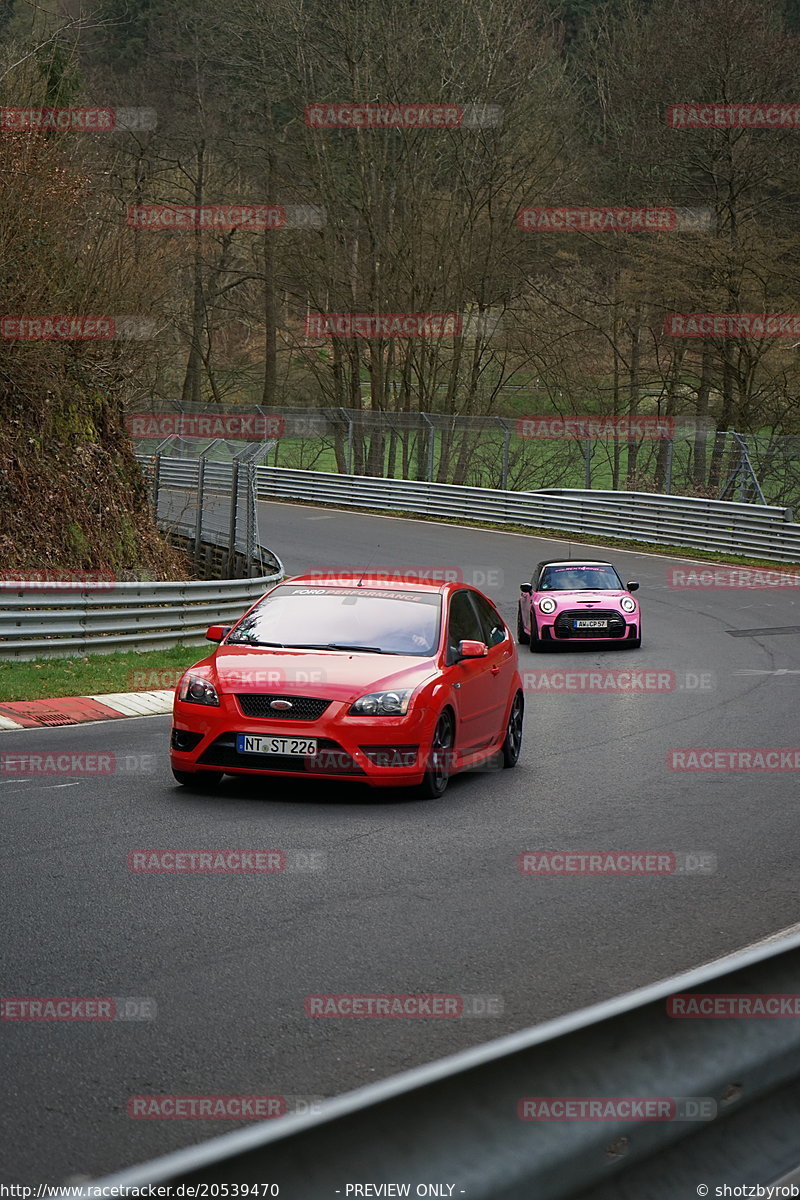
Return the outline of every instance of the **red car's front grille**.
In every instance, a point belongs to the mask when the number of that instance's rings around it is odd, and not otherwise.
[[[243,714],[249,717],[272,720],[279,719],[298,721],[314,721],[320,718],[332,702],[328,699],[293,695],[252,693],[236,694],[236,699]],[[282,706],[277,709],[271,707],[273,700]],[[290,708],[283,708],[283,704],[289,704]]]

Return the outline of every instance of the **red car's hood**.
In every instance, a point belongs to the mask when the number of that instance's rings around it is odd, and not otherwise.
[[[314,696],[346,701],[368,692],[401,688],[415,688],[437,671],[435,660],[413,656],[383,655],[365,652],[265,650],[239,646],[221,646],[210,661],[223,691],[243,693],[252,692]]]
[[[624,590],[603,590],[594,591],[577,590],[573,591],[548,591],[537,594],[537,600],[547,596],[553,599],[559,607],[578,607],[584,604],[594,607],[603,606],[617,608],[622,597],[627,594]]]

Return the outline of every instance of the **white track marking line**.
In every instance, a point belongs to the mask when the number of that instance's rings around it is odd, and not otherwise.
[[[800,933],[800,922],[792,925],[744,946],[691,968],[692,970],[699,969],[726,961],[746,952],[767,946],[791,937]]]

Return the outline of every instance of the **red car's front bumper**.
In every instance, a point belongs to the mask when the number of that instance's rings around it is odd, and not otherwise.
[[[332,701],[321,718],[314,720],[275,718],[254,719],[243,715],[232,695],[222,693],[219,707],[175,701],[170,755],[172,768],[185,772],[222,771],[226,773],[358,781],[374,786],[410,787],[422,782],[435,725],[435,714],[419,707],[400,717],[355,717],[347,715],[348,704]],[[317,753],[314,757],[260,754],[237,751],[236,737],[243,734],[317,740]]]

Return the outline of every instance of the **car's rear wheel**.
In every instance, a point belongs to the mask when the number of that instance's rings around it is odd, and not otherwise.
[[[175,779],[179,784],[199,790],[208,790],[214,788],[221,782],[224,773],[215,771],[187,772],[172,768],[172,773]]]
[[[437,722],[428,755],[428,766],[423,780],[417,789],[419,794],[426,798],[438,798],[443,794],[449,784],[451,760],[454,742],[454,719],[451,711],[447,709],[440,714]]]
[[[517,692],[513,701],[506,730],[506,734],[502,747],[502,762],[504,768],[512,768],[516,766],[521,752],[523,723],[524,717],[524,701],[521,693]]]
[[[530,635],[525,631],[522,619],[521,611],[518,606],[517,617],[517,640],[520,645],[528,645],[530,640]]]

